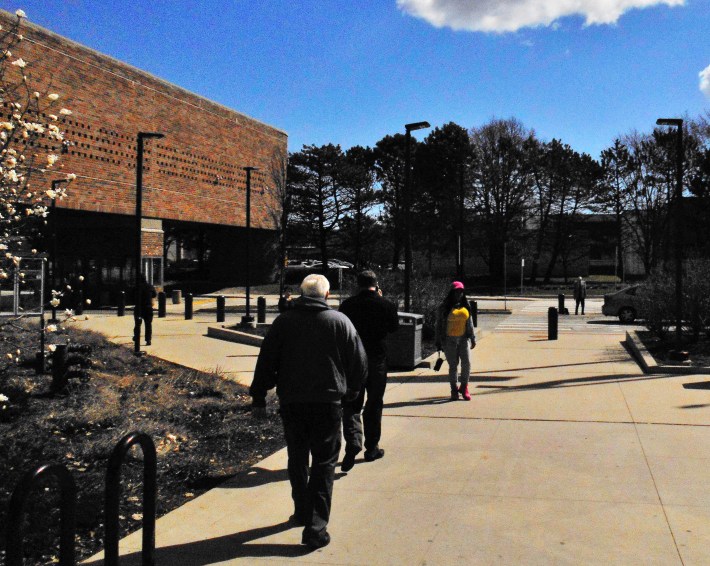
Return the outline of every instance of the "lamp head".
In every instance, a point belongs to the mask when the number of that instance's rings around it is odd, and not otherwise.
[[[164,137],[164,134],[155,132],[139,132],[138,134],[138,138],[142,139],[146,139],[151,138],[159,139]]]
[[[249,166],[245,167],[242,169],[248,172],[253,171],[257,171],[261,170],[257,167]]]
[[[427,121],[424,121],[420,122],[413,123],[407,124],[405,124],[405,128],[407,132],[431,127],[430,126],[430,125]]]
[[[683,120],[678,118],[659,118],[656,122],[657,125],[663,125],[681,127],[683,123]]]

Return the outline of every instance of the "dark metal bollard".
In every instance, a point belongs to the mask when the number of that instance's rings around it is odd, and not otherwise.
[[[556,307],[549,307],[548,312],[548,340],[558,340],[558,313]]]
[[[28,472],[23,476],[13,492],[10,502],[7,520],[6,555],[6,566],[20,566],[24,564],[23,555],[22,532],[24,506],[30,491],[37,480],[43,476],[53,475],[57,477],[61,494],[60,503],[60,547],[59,562],[60,566],[75,566],[75,551],[74,547],[76,507],[76,485],[69,471],[62,465],[55,464],[40,466]]]
[[[142,449],[144,460],[142,555],[142,566],[155,566],[155,533],[157,480],[156,476],[157,464],[155,445],[148,435],[138,432],[132,432],[122,438],[113,450],[109,460],[106,477],[105,492],[105,566],[119,566],[119,507],[120,485],[120,468],[130,448],[138,443]]]
[[[565,307],[565,295],[563,294],[558,294],[558,314],[568,314],[568,310]]]
[[[66,370],[67,352],[68,348],[66,344],[57,344],[52,358],[52,378],[51,391],[59,391],[63,390],[67,383]]]
[[[193,317],[193,297],[192,293],[186,293],[184,297],[185,301],[185,320],[191,320]]]
[[[216,322],[225,322],[225,309],[226,301],[224,295],[217,296],[217,305]]]
[[[266,299],[263,297],[257,297],[257,323],[265,323],[266,319]]]
[[[471,302],[472,310],[472,316],[473,324],[474,328],[477,328],[478,324],[478,308],[477,301],[473,301]]]
[[[158,293],[158,317],[163,319],[166,315],[166,293],[162,291]]]
[[[125,316],[125,308],[126,304],[125,293],[124,291],[121,291],[118,296],[117,313],[119,317]]]

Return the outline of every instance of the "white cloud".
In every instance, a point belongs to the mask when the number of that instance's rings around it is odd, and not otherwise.
[[[699,73],[700,81],[699,87],[702,92],[710,99],[710,65]]]
[[[602,24],[613,24],[626,12],[633,9],[640,9],[662,4],[670,6],[684,5],[685,0],[488,0],[397,0],[398,7],[406,13],[420,18],[437,27],[449,27],[455,30],[461,30],[491,32],[513,32],[525,27],[552,26],[556,25],[558,19],[568,16],[579,15],[585,17],[585,25]]]

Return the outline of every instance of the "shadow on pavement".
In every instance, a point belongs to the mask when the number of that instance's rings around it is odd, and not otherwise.
[[[408,407],[419,406],[443,404],[445,403],[454,402],[450,398],[450,394],[447,389],[446,396],[425,398],[408,401],[390,403],[386,403],[383,405],[383,409],[388,409]]]
[[[298,557],[313,552],[305,546],[298,544],[246,544],[253,541],[283,532],[296,527],[295,523],[285,522],[266,527],[261,527],[241,532],[205,540],[159,548],[155,552],[156,564],[174,564],[182,566],[205,566],[242,557]],[[141,564],[141,552],[135,552],[121,557],[121,564],[134,565]],[[102,561],[95,564],[103,564]]]
[[[233,476],[220,487],[227,488],[250,488],[272,483],[284,481],[288,481],[288,473],[287,469],[271,470],[261,467],[255,466],[246,471]]]
[[[686,383],[683,384],[683,388],[687,389],[691,389],[706,390],[710,389],[710,381],[704,381],[706,382]]]
[[[583,362],[564,364],[525,367],[519,368],[509,368],[497,370],[489,370],[480,373],[486,374],[491,373],[506,373],[510,372],[521,371],[567,367],[577,367],[587,365],[603,364],[617,362],[625,362],[629,361],[628,357],[620,357],[594,361],[590,362]],[[479,372],[472,371],[471,376],[475,375]]]
[[[523,385],[500,386],[492,385],[480,385],[476,388],[485,388],[496,389],[492,391],[477,393],[479,395],[502,393],[511,393],[520,391],[535,390],[541,390],[564,387],[573,387],[593,385],[604,385],[616,382],[631,382],[665,378],[668,376],[640,376],[637,374],[618,374],[614,375],[593,376],[569,379],[556,380],[539,383]]]

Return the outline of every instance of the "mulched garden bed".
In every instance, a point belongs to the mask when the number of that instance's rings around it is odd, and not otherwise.
[[[164,515],[233,475],[248,468],[285,445],[280,420],[273,411],[265,421],[252,419],[247,389],[219,375],[195,371],[147,356],[135,357],[130,349],[113,345],[97,334],[70,328],[64,332],[71,342],[90,346],[91,367],[85,380],[73,379],[62,394],[50,393],[51,375],[36,375],[33,358],[40,344],[36,320],[31,323],[3,323],[0,330],[0,393],[0,558],[4,563],[5,535],[9,497],[23,473],[41,463],[61,463],[69,469],[78,487],[77,524],[77,557],[78,561],[102,550],[104,533],[103,501],[107,460],[116,443],[130,431],[145,431],[155,443],[158,454],[157,516]],[[50,478],[45,485],[38,485],[27,505],[24,545],[27,563],[42,565],[55,563],[58,552],[58,492]],[[122,468],[121,515],[121,537],[141,527],[142,477],[143,470],[140,448],[134,448]]]
[[[678,350],[674,336],[669,336],[666,340],[662,340],[653,333],[649,331],[644,331],[638,330],[637,334],[648,351],[659,364],[666,365],[676,364],[680,363],[671,359],[671,352]],[[706,337],[701,337],[701,339],[695,342],[692,341],[686,336],[681,349],[688,352],[689,356],[688,361],[682,364],[694,367],[706,367],[710,366],[710,340]]]

